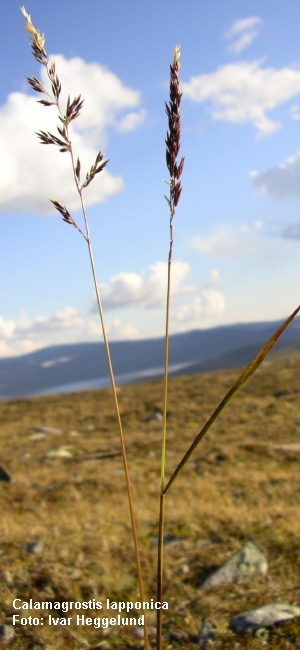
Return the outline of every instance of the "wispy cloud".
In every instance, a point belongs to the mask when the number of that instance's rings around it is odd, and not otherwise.
[[[203,286],[207,287],[211,287],[217,285],[223,284],[223,283],[228,281],[229,277],[222,277],[218,270],[216,269],[212,269],[209,275],[209,276],[208,280],[203,283]]]
[[[233,41],[228,48],[229,51],[237,55],[243,50],[250,45],[257,36],[259,32],[259,29],[263,22],[261,19],[255,16],[244,19],[236,20],[226,32],[225,31],[224,37],[229,40]]]
[[[147,308],[156,308],[161,307],[165,304],[166,293],[167,264],[164,262],[158,262],[150,267],[151,272],[149,277],[145,278],[141,275],[131,272],[123,272],[111,277],[108,283],[100,285],[103,306],[107,309],[114,309],[124,307],[132,307],[138,305]],[[192,287],[186,285],[182,285],[182,281],[186,278],[190,271],[190,267],[188,263],[181,261],[174,261],[172,265],[172,286],[171,293],[173,297],[193,291]],[[92,310],[96,312],[96,303],[94,302]]]
[[[282,163],[269,168],[262,172],[254,171],[250,172],[250,177],[254,185],[263,192],[266,192],[276,198],[281,198],[288,195],[295,195],[300,196],[300,151],[289,157]]]
[[[183,306],[177,313],[176,317],[177,321],[183,322],[184,321],[188,322],[190,328],[196,327],[198,325],[204,320],[210,318],[217,318],[224,312],[225,306],[225,300],[223,295],[221,292],[214,289],[208,289],[202,292],[201,296],[195,299],[192,304]]]
[[[235,230],[227,227],[221,226],[211,235],[203,236],[195,236],[190,239],[190,247],[202,253],[217,258],[234,259],[238,259],[247,255],[255,256],[259,256],[268,248],[269,244],[255,236],[253,232],[247,224],[246,224]]]
[[[70,162],[67,155],[58,153],[57,148],[50,145],[42,149],[35,134],[39,130],[56,132],[57,117],[55,107],[44,108],[36,102],[37,97],[21,92],[16,92],[9,95],[5,104],[0,107],[1,132],[0,137],[0,212],[20,212],[28,210],[41,214],[56,213],[49,199],[55,197],[70,210],[77,210],[79,206],[70,169]],[[119,78],[105,67],[97,63],[87,63],[81,58],[66,59],[63,55],[53,55],[62,85],[62,103],[63,107],[68,93],[73,97],[81,93],[85,101],[81,116],[71,124],[72,140],[75,153],[80,155],[83,170],[91,167],[99,150],[105,146],[109,128],[125,132],[135,128],[145,119],[145,111],[140,108],[141,100],[139,92],[125,86]],[[86,189],[86,206],[104,201],[111,195],[121,191],[123,187],[122,177],[112,175],[107,167]],[[43,85],[47,88],[49,84],[43,65],[40,74]]]
[[[250,121],[256,128],[260,136],[265,136],[276,132],[280,127],[280,123],[272,120],[267,116],[266,112],[285,102],[300,93],[300,71],[296,69],[287,67],[279,69],[262,67],[262,61],[247,62],[243,61],[238,63],[221,66],[216,71],[209,74],[202,74],[196,77],[192,77],[189,82],[182,83],[182,89],[185,96],[198,103],[209,101],[211,105],[211,119],[239,124]]]
[[[110,340],[135,340],[143,338],[148,335],[149,337],[149,332],[145,332],[132,324],[133,323],[124,323],[121,319],[115,318],[106,326],[106,330]],[[89,329],[89,332],[93,337],[102,338],[102,329],[100,324],[90,321],[88,329]]]
[[[42,315],[38,315],[33,318],[28,317],[25,311],[21,312],[16,320],[7,320],[0,316],[0,357],[12,356],[20,354],[24,354],[32,351],[52,344],[56,337],[61,335],[70,337],[75,333],[81,331],[84,322],[77,310],[71,307],[66,307],[50,316]]]

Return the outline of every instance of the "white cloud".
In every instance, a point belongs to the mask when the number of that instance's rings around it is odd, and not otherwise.
[[[255,238],[249,233],[249,227],[240,227],[237,231],[221,226],[212,235],[204,236],[194,236],[190,241],[190,246],[203,254],[221,258],[234,259],[242,257],[246,255],[258,255],[266,249],[267,244]]]
[[[191,78],[189,82],[182,84],[183,93],[193,101],[200,102],[210,101],[212,105],[211,113],[212,119],[239,124],[246,122],[252,122],[262,137],[276,132],[280,127],[279,123],[268,118],[266,112],[287,101],[294,96],[300,93],[300,71],[295,69],[286,67],[277,70],[273,68],[262,68],[261,61],[247,62],[244,61],[219,67],[216,71],[209,74],[204,74]]]
[[[213,286],[217,284],[221,284],[228,281],[229,277],[222,277],[218,270],[216,269],[212,269],[209,275],[209,279],[205,282],[204,281],[203,286],[208,287],[209,287]]]
[[[82,325],[83,321],[76,309],[70,307],[66,307],[62,310],[58,311],[52,316],[36,316],[31,321],[24,312],[21,313],[16,325],[14,333],[17,336],[22,336],[25,332],[29,338],[34,338],[39,335],[58,330],[76,328]]]
[[[235,40],[227,49],[235,54],[239,54],[246,47],[251,44],[254,39],[258,34],[258,28],[263,22],[261,19],[255,16],[253,16],[248,18],[235,21],[229,29],[224,35],[225,38],[229,40]]]
[[[158,262],[150,267],[151,271],[150,277],[146,279],[141,275],[131,272],[123,272],[111,277],[108,283],[99,285],[102,303],[105,309],[113,309],[123,307],[130,307],[138,305],[148,308],[156,308],[164,305],[166,298],[167,274],[167,263],[163,262]],[[190,272],[190,268],[188,263],[180,261],[176,261],[172,262],[171,291],[173,297],[183,293],[191,292],[193,288],[189,286],[182,286],[182,282]],[[93,311],[96,311],[96,304],[94,300]]]
[[[127,324],[123,323],[118,319],[114,319],[108,326],[108,333],[110,340],[134,340],[142,338],[140,331],[136,327],[131,324]]]
[[[255,186],[262,191],[270,194],[276,198],[280,198],[284,196],[292,194],[300,196],[300,151],[291,156],[283,163],[269,168],[262,172],[254,171],[250,172],[250,178]]]
[[[53,338],[62,334],[64,335],[76,332],[82,328],[83,320],[75,309],[70,307],[66,307],[50,316],[42,316],[38,315],[31,319],[27,316],[26,312],[21,312],[16,320],[6,320],[0,316],[0,357],[11,356],[28,353],[37,349],[53,344]]]
[[[225,308],[225,300],[222,293],[213,289],[204,290],[200,297],[196,298],[192,304],[183,307],[177,312],[176,319],[179,321],[189,321],[189,327],[193,327],[204,319],[211,318],[217,318],[222,314]]]
[[[114,340],[133,340],[140,339],[144,337],[145,333],[140,331],[137,327],[130,323],[125,323],[118,319],[113,319],[112,321],[106,324],[106,331],[108,335],[109,341]],[[93,338],[102,338],[102,328],[100,324],[90,321],[88,325],[88,329]]]
[[[43,96],[37,93],[33,96],[20,92],[16,92],[9,95],[5,104],[0,107],[1,132],[0,137],[0,212],[20,212],[28,210],[41,214],[56,213],[48,198],[55,198],[72,210],[79,209],[77,194],[72,177],[69,154],[59,152],[57,147],[50,145],[41,147],[35,132],[40,130],[49,131],[55,134],[58,121],[55,107],[43,107],[35,101]],[[70,128],[71,138],[76,158],[80,155],[83,179],[93,163],[98,152],[104,148],[107,138],[108,127],[123,131],[134,129],[145,118],[145,112],[139,108],[141,100],[139,92],[126,87],[118,77],[103,66],[97,63],[87,63],[79,57],[67,60],[60,54],[54,56],[58,74],[62,84],[62,104],[63,110],[68,93],[72,98],[80,94],[85,100],[80,117],[72,122]],[[123,182],[121,178],[110,174],[108,165],[93,181],[85,191],[86,206],[106,200],[109,196],[122,190]],[[49,87],[45,67],[41,66],[40,77],[44,86]]]
[[[141,109],[140,111],[128,113],[123,119],[121,119],[117,126],[117,129],[124,132],[133,130],[134,129],[140,124],[144,121],[146,113],[145,110]]]

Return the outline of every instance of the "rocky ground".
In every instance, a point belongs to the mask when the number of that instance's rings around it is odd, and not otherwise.
[[[300,648],[300,547],[299,542],[300,464],[300,361],[283,360],[272,364],[265,363],[205,437],[166,499],[165,599],[170,605],[164,616],[164,648],[194,649],[208,647],[230,650],[267,647],[271,649]],[[72,624],[65,626],[17,625],[12,629],[13,599],[56,602],[97,600],[136,601],[138,596],[127,502],[113,406],[109,389],[0,403],[0,427],[2,444],[0,482],[1,517],[0,528],[1,581],[0,586],[2,643],[13,649],[38,648],[58,650],[88,648],[141,649],[140,629],[110,627],[106,629]],[[155,381],[120,387],[119,396],[131,474],[147,599],[155,598],[155,580],[162,396],[162,382]],[[167,473],[172,470],[198,432],[238,375],[237,370],[171,379],[169,393]],[[155,623],[154,613],[150,611],[149,622],[153,635]],[[151,647],[155,648],[155,639],[150,635]]]

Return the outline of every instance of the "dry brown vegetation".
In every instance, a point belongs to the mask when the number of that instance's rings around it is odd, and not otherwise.
[[[179,643],[165,638],[164,647],[195,648],[201,618],[208,617],[216,622],[218,633],[216,648],[260,648],[259,641],[234,636],[226,627],[230,616],[272,602],[299,604],[300,528],[299,508],[300,496],[299,452],[300,446],[299,363],[284,360],[269,364],[265,363],[222,416],[202,442],[166,499],[166,533],[174,536],[176,541],[166,546],[164,598],[170,604],[164,616],[164,633],[180,629],[186,632],[188,641]],[[12,477],[11,483],[0,483],[2,511],[0,540],[2,623],[11,621],[13,598],[41,600],[106,600],[138,600],[135,564],[121,456],[98,458],[108,452],[119,451],[113,401],[108,390],[26,399],[0,404],[2,451],[1,464]],[[157,552],[153,538],[157,533],[160,463],[161,422],[147,420],[156,411],[162,409],[161,381],[154,381],[120,387],[118,394],[128,453],[147,598],[155,598]],[[170,379],[169,387],[167,476],[238,375],[236,370]],[[38,648],[59,649],[92,647],[104,642],[103,648],[139,648],[142,642],[127,628],[111,628],[108,635],[91,627],[50,628],[45,627],[19,627],[11,648]],[[264,551],[269,561],[269,572],[266,579],[257,579],[202,592],[199,588],[200,576],[226,559],[249,538]],[[300,648],[300,627],[298,621],[274,628],[268,648]],[[31,439],[34,427],[42,425],[59,427],[63,433],[37,441]],[[72,458],[45,457],[48,451],[66,446],[73,454]],[[37,540],[44,541],[44,551],[39,555],[26,553],[26,544]],[[151,612],[148,623],[155,626],[155,619]]]

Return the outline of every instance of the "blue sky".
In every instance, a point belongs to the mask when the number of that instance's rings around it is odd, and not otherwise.
[[[171,322],[171,333],[240,322],[273,320],[286,317],[299,303],[298,279],[300,228],[300,47],[299,42],[300,6],[293,0],[266,2],[235,0],[142,1],[138,0],[83,0],[46,3],[34,0],[24,5],[35,26],[47,36],[45,46],[50,60],[55,60],[64,98],[81,93],[85,101],[81,116],[73,124],[72,143],[86,173],[101,149],[111,161],[86,190],[85,196],[95,259],[109,340],[160,337],[164,330],[164,304],[169,228],[168,208],[164,198],[167,178],[164,141],[167,127],[163,101],[168,100],[169,65],[175,45],[181,44],[182,133],[181,154],[185,156],[182,195],[174,221]],[[44,108],[35,101],[40,98],[27,84],[25,76],[43,78],[45,73],[33,58],[19,3],[9,0],[2,15],[0,105],[0,213],[1,225],[0,260],[0,357],[18,355],[52,344],[99,340],[100,334],[86,245],[79,233],[63,222],[48,200],[52,197],[67,206],[73,217],[82,224],[68,154],[40,145],[34,131],[55,129],[57,120],[55,108]]]

